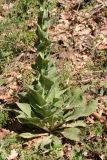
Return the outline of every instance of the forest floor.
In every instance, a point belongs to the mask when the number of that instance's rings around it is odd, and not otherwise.
[[[8,111],[1,111],[7,106],[12,107],[18,100],[18,93],[19,93],[26,89],[26,84],[30,84],[33,79],[31,64],[35,62],[36,51],[34,45],[37,38],[35,34],[36,28],[36,21],[38,9],[37,6],[33,0],[22,0],[20,3],[19,0],[5,2],[2,0],[0,3],[0,106],[1,110],[0,115],[0,160],[10,160],[14,159],[25,160],[44,160],[46,159],[55,160],[59,159],[64,160],[107,160],[107,0],[63,0],[53,1],[53,6],[50,12],[51,25],[48,31],[49,37],[52,42],[50,57],[56,58],[56,65],[58,73],[61,73],[61,80],[64,85],[78,86],[85,91],[84,95],[87,100],[94,98],[98,100],[98,106],[96,111],[90,116],[85,119],[87,126],[83,133],[85,139],[80,142],[65,142],[62,146],[59,151],[51,148],[48,155],[44,147],[35,151],[34,147],[39,141],[39,139],[27,140],[19,139],[18,134],[23,126],[20,126],[16,121],[13,114],[11,115],[6,112]]]

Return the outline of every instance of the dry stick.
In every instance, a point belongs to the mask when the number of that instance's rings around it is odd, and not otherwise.
[[[95,112],[91,114],[93,115],[92,116],[101,122],[104,126],[104,130],[107,131],[107,122],[104,117],[103,117],[96,112]]]
[[[92,113],[92,115],[102,123],[104,123],[105,119],[100,115],[96,112]]]

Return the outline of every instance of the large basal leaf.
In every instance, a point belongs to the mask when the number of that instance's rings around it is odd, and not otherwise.
[[[40,128],[47,131],[48,133],[48,128],[46,126],[43,119],[42,121],[40,118],[35,117],[33,118],[18,118],[19,122],[23,124],[30,124],[37,127],[38,128]]]
[[[82,105],[81,103],[81,107],[78,107],[74,108],[74,111],[72,115],[71,116],[70,118],[69,116],[69,120],[75,120],[81,117],[89,116],[90,115],[95,111],[97,107],[97,103],[96,100],[92,100],[94,101],[89,102],[89,104],[87,105],[83,103]]]
[[[80,129],[76,128],[66,128],[68,129],[64,129],[62,133],[61,131],[61,133],[65,138],[76,141],[80,141],[80,133],[81,133]]]
[[[82,127],[86,127],[86,123],[84,121],[80,120],[70,123],[65,124],[60,127],[61,128],[69,128]]]
[[[93,100],[89,102],[85,109],[84,114],[87,116],[91,115],[97,108],[97,101],[95,100]]]
[[[27,103],[16,103],[20,109],[22,111],[29,117],[31,117],[32,109],[31,111],[31,106]]]
[[[28,139],[36,137],[36,134],[29,133],[25,132],[27,133],[23,133],[19,135],[19,136],[23,138]]]
[[[21,133],[19,136],[26,139],[37,137],[46,136],[49,134],[47,133],[36,134],[27,132],[25,133]]]

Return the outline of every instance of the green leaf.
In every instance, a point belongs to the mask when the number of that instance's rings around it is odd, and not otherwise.
[[[97,108],[97,101],[96,100],[92,100],[91,102],[90,100],[84,111],[84,115],[87,116],[91,115]]]
[[[40,5],[44,5],[43,4],[45,0],[37,0]]]
[[[52,136],[53,143],[54,147],[53,145],[54,149],[57,149],[62,147],[61,139],[60,141],[59,137],[55,136]]]
[[[42,29],[43,21],[43,17],[44,11],[40,11],[38,14],[38,24]]]
[[[90,115],[95,111],[97,107],[97,103],[96,100],[92,100],[94,101],[89,102],[87,106],[85,103],[82,103],[80,107],[76,107],[75,106],[74,111],[70,117],[69,115],[69,119],[68,117],[67,121],[74,120],[75,120],[81,117],[85,117]]]
[[[26,114],[23,112],[22,112],[17,116],[16,117],[17,119],[24,118],[26,118]]]
[[[23,124],[30,124],[37,127],[42,129],[48,131],[48,129],[45,124],[43,119],[42,121],[40,118],[35,117],[33,118],[18,118],[19,122]]]
[[[44,56],[43,58],[42,54],[39,53],[39,55],[36,60],[36,64],[32,64],[32,68],[39,71],[40,73],[42,69],[46,69],[47,65],[48,67],[49,60],[48,59],[44,59]]]
[[[1,87],[4,83],[5,85],[6,80],[1,78],[0,81],[0,85]]]
[[[31,113],[32,111],[30,105],[27,103],[16,103],[22,112],[23,111],[27,116],[28,114],[28,117],[31,117]]]
[[[51,139],[52,136],[48,136],[46,137],[41,141],[40,145],[40,149],[44,150],[45,148],[46,150],[46,146],[51,145],[52,141],[52,137]]]
[[[81,120],[80,120],[73,122],[69,124],[65,124],[60,128],[69,128],[82,127],[86,127],[86,123]]]
[[[48,17],[48,10],[44,9],[44,10],[39,12],[38,15],[38,24],[41,28],[42,30],[46,32],[48,28],[49,24]]]
[[[48,78],[42,75],[41,75],[39,80],[41,84],[44,89],[49,90],[53,84],[53,81],[52,81]]]
[[[48,41],[48,38],[46,32],[43,31],[39,25],[37,25],[37,31],[36,32],[38,36],[40,39],[40,40],[44,41]]]
[[[56,88],[55,84],[50,88],[50,92],[49,90],[48,94],[46,98],[46,100],[48,103],[52,102],[55,96],[55,86]]]
[[[105,101],[104,104],[107,109],[107,101]]]
[[[40,41],[39,39],[39,42],[35,44],[35,46],[38,52],[42,52],[45,56],[47,56],[50,50],[50,46],[51,42],[47,39]]]
[[[40,106],[42,106],[46,104],[46,102],[44,98],[37,92],[35,91],[37,90],[34,90],[31,88],[28,89],[30,90],[29,95],[33,96],[31,97],[35,100],[35,104],[36,103]]]
[[[48,107],[47,109],[47,105],[45,106],[40,107],[39,105],[35,104],[33,104],[32,107],[34,110],[34,112],[39,113],[41,115],[42,115],[43,118],[48,117],[51,113],[51,111]],[[41,118],[39,115],[35,114],[37,117]]]
[[[36,134],[29,133],[25,132],[27,133],[23,133],[19,135],[21,137],[26,139],[33,138],[37,136]]]
[[[61,133],[65,138],[76,141],[80,141],[80,132],[81,134],[80,129],[76,128],[66,128],[68,129],[64,129],[62,133],[61,131]]]

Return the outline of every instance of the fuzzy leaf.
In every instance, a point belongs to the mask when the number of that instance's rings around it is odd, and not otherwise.
[[[31,117],[31,113],[32,111],[30,105],[27,103],[16,103],[22,112],[23,112],[27,115],[29,116],[27,117]]]
[[[64,137],[68,139],[76,141],[80,141],[80,132],[81,134],[80,129],[76,128],[66,128],[68,129],[64,129],[63,132],[61,132]]]
[[[62,146],[61,140],[56,136],[52,136],[52,137],[54,148],[55,149],[61,148]]]
[[[35,117],[33,118],[18,118],[19,122],[23,124],[30,124],[37,127],[42,129],[48,131],[48,129],[45,125],[44,121],[43,121],[39,118]]]
[[[42,69],[46,69],[47,66],[49,62],[49,60],[45,59],[44,58],[40,53],[36,60],[36,64],[32,64],[32,68],[41,72]]]
[[[27,133],[23,133],[19,135],[21,137],[27,139],[36,137],[36,134],[29,133],[25,132]]]
[[[38,37],[39,35],[40,40],[44,41],[48,41],[48,38],[46,32],[43,31],[39,25],[37,25],[37,32],[36,30]]]
[[[69,124],[65,124],[60,128],[68,128],[81,127],[86,127],[86,123],[81,120],[80,120],[73,122]]]
[[[95,100],[92,101],[88,103],[90,104],[87,105],[83,103],[83,105],[82,103],[80,107],[76,107],[74,108],[74,112],[72,114],[67,120],[67,121],[74,120],[75,120],[81,117],[85,117],[90,115],[96,110],[97,106],[97,104]]]
[[[46,103],[45,99],[37,92],[35,91],[37,90],[34,90],[30,88],[29,87],[30,93],[29,91],[29,95],[33,96],[31,97],[36,101],[34,102],[41,106],[45,105]]]
[[[39,80],[41,84],[44,88],[44,89],[49,90],[53,84],[53,81],[52,81],[48,78],[42,75],[41,75]]]

